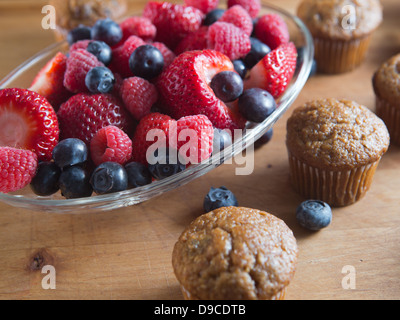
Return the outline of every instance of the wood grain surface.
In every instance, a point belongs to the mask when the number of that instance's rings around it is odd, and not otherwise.
[[[392,147],[384,157],[375,177],[372,188],[364,199],[352,206],[335,210],[332,224],[325,231],[309,232],[297,225],[294,214],[297,206],[304,200],[294,192],[289,183],[287,155],[285,145],[285,124],[293,108],[310,99],[325,97],[348,98],[374,109],[374,96],[371,84],[372,74],[383,61],[400,51],[400,2],[396,0],[383,0],[385,20],[375,35],[365,63],[355,71],[344,75],[328,76],[319,75],[310,79],[291,110],[276,124],[274,137],[271,143],[255,151],[255,171],[249,176],[235,176],[235,165],[225,165],[187,185],[143,204],[110,212],[102,212],[83,215],[60,215],[16,209],[0,202],[0,299],[168,299],[179,300],[183,298],[171,266],[171,255],[173,246],[183,229],[202,212],[203,198],[211,187],[226,186],[236,194],[240,205],[267,211],[283,219],[294,232],[300,249],[299,261],[295,277],[288,289],[287,299],[400,299],[400,148]],[[32,55],[43,49],[54,41],[53,32],[41,29],[41,8],[47,1],[0,0],[0,79]],[[56,272],[56,290],[43,290],[41,268],[45,265],[54,265]],[[352,289],[343,289],[342,281],[346,274],[342,273],[344,266],[352,266],[356,272],[356,286]],[[294,13],[299,0],[269,1]],[[142,8],[144,1],[131,1],[131,8]]]

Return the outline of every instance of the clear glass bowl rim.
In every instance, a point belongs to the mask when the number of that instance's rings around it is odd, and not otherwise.
[[[277,110],[263,122],[250,130],[246,130],[243,137],[227,148],[215,154],[209,159],[199,164],[193,165],[182,172],[160,181],[156,181],[149,185],[116,193],[101,195],[94,195],[88,198],[70,199],[51,199],[47,197],[38,197],[32,193],[32,197],[23,195],[9,194],[0,193],[0,200],[12,206],[35,210],[60,213],[78,213],[89,212],[93,210],[111,210],[136,204],[143,202],[188,183],[196,178],[205,174],[242,152],[271,129],[274,125],[290,107],[297,98],[308,79],[312,66],[314,55],[313,39],[308,29],[298,17],[277,6],[262,4],[263,9],[270,10],[277,12],[293,22],[303,34],[304,42],[303,62],[297,76],[297,80],[293,83],[279,100]],[[64,46],[66,41],[54,43],[38,53],[15,69],[0,82],[0,89],[5,88],[10,83],[43,58],[46,54]]]

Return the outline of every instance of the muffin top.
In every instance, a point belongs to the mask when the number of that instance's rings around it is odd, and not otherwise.
[[[383,99],[395,106],[400,106],[400,53],[399,55],[394,56],[384,63],[378,70],[375,74],[373,80],[374,91],[378,97]]]
[[[379,0],[303,0],[298,8],[297,13],[310,30],[313,36],[318,37],[343,40],[348,40],[361,37],[370,33],[378,27],[382,21],[382,8]],[[355,9],[350,9],[345,6],[351,6]]]
[[[289,151],[300,160],[314,167],[332,170],[352,169],[356,167],[360,167],[377,161],[387,151],[390,140],[388,131],[383,121],[367,108],[353,101],[332,99],[322,99],[309,102],[295,110],[287,123],[287,137],[286,142]]]
[[[184,231],[175,245],[172,259],[175,275],[183,287],[193,296],[203,300],[267,300],[272,299],[288,285],[294,274],[297,260],[298,251],[297,244],[292,232],[283,221],[272,215],[258,210],[238,207],[225,207],[200,216]]]

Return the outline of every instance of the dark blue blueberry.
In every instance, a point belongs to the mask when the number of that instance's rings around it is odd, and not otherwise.
[[[256,33],[255,35],[256,27],[256,26],[258,22],[259,18],[258,17],[254,19],[253,20],[253,28],[252,32],[251,37],[255,37],[256,39]]]
[[[224,150],[224,149],[232,144],[232,136],[230,132],[226,130],[223,130],[215,128],[214,131],[213,148],[213,152],[214,154],[220,151]]]
[[[235,71],[239,74],[242,79],[244,79],[246,77],[247,73],[248,70],[246,66],[242,60],[234,60],[233,63]]]
[[[134,188],[144,186],[150,184],[152,181],[152,177],[149,170],[147,166],[143,164],[135,162],[132,162],[125,165],[125,170],[127,171],[128,177],[128,184],[130,188]]]
[[[95,193],[98,194],[107,194],[126,190],[128,187],[128,174],[123,166],[115,162],[106,162],[99,165],[94,171],[90,179],[90,182]]]
[[[87,26],[81,25],[73,29],[68,33],[67,38],[68,43],[71,45],[79,41],[84,40],[90,40],[91,38],[91,28]]]
[[[259,40],[255,38],[252,37],[250,38],[251,42],[251,50],[243,59],[244,62],[247,68],[250,69],[252,68],[269,53],[271,52],[271,49],[265,44]]]
[[[129,60],[129,65],[131,70],[135,76],[150,80],[158,76],[162,72],[164,65],[164,59],[162,54],[159,49],[151,45],[144,45],[138,47],[132,54]]]
[[[96,40],[102,41],[112,47],[117,44],[122,40],[123,34],[119,24],[108,18],[106,19],[102,19],[97,21],[94,25],[91,30],[91,39]]]
[[[91,42],[90,42],[86,50],[96,56],[100,62],[101,62],[105,65],[107,65],[111,62],[112,58],[112,50],[109,45],[102,41],[93,41]]]
[[[55,193],[59,190],[59,178],[61,173],[61,169],[53,162],[40,162],[38,166],[37,172],[35,176],[32,180],[30,185],[32,190],[36,195],[43,196],[49,196]]]
[[[225,102],[230,102],[236,100],[243,92],[243,81],[241,77],[235,72],[229,71],[224,71],[215,75],[211,81],[210,86],[213,90],[216,96],[220,99]]]
[[[155,179],[160,180],[167,178],[185,170],[186,166],[180,159],[178,152],[174,149],[170,148],[171,149],[166,149],[156,150],[154,154],[149,160],[149,170],[151,174]]]
[[[54,162],[58,167],[63,168],[76,165],[85,163],[88,158],[88,150],[86,144],[82,140],[74,138],[69,138],[59,142],[53,150],[52,154]]]
[[[297,50],[298,55],[297,60],[297,66],[296,64],[297,72],[303,64],[304,62],[304,47],[298,47]],[[312,66],[309,77],[310,77],[314,76],[317,72],[317,63],[315,59],[314,59],[312,63]]]
[[[234,194],[229,190],[225,187],[215,188],[212,187],[209,192],[206,196],[204,200],[204,209],[206,213],[222,207],[237,206],[238,206],[238,202]]]
[[[59,186],[62,194],[65,198],[70,199],[89,197],[94,193],[90,184],[90,175],[87,170],[79,166],[73,166],[63,169],[59,179]]]
[[[269,143],[271,140],[273,136],[273,129],[271,129],[265,133],[262,137],[255,142],[255,148],[259,148]]]
[[[268,92],[264,90],[257,88],[253,88],[245,91],[244,92],[239,99],[238,104],[239,111],[245,119],[253,122],[260,123],[269,117],[276,109],[276,104],[275,100],[272,95]]]
[[[314,200],[309,200],[302,203],[297,209],[296,214],[296,218],[300,225],[308,229],[313,231],[317,231],[326,227],[331,224],[332,218],[332,211],[330,206],[326,203],[322,201]]]
[[[100,66],[93,68],[88,72],[86,76],[85,81],[86,86],[90,92],[95,93],[110,93],[113,89],[115,81],[115,78],[112,72],[108,68]]]
[[[222,16],[225,12],[225,10],[223,9],[214,9],[207,14],[203,22],[204,27],[205,26],[209,26],[218,21]]]

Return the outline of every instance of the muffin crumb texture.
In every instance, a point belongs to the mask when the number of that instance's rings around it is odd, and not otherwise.
[[[225,207],[211,212],[198,218],[183,232],[174,248],[173,255],[173,265],[176,276],[183,287],[193,296],[203,300],[269,300],[278,295],[289,283],[294,274],[298,251],[296,241],[292,232],[283,221],[270,214],[258,210],[236,207]]]

